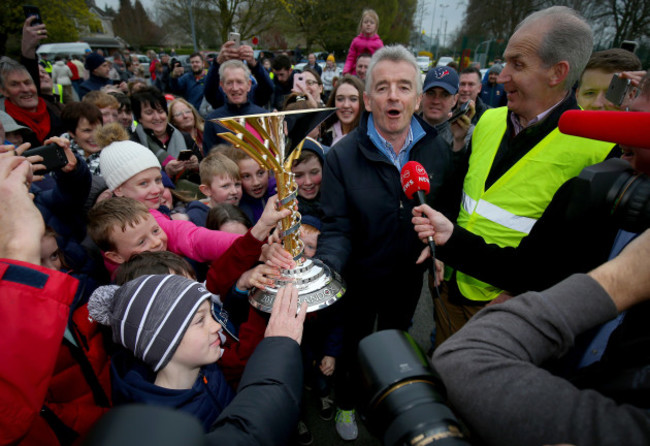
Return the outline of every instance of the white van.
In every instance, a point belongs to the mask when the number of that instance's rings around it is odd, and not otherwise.
[[[47,55],[48,59],[52,60],[57,55],[67,56],[72,55],[76,55],[81,56],[85,55],[87,51],[92,51],[87,42],[69,42],[67,43],[62,43],[42,44],[36,51],[39,56],[43,54]]]

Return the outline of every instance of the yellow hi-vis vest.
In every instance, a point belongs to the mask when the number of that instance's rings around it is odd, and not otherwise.
[[[528,234],[537,220],[541,216],[559,187],[571,178],[577,176],[584,167],[603,161],[613,147],[614,144],[561,134],[556,127],[485,191],[485,184],[497,152],[507,127],[507,106],[485,111],[474,130],[472,138],[472,152],[463,187],[463,198],[457,224],[471,232],[480,236],[488,243],[504,247],[516,247],[524,236]],[[504,291],[457,270],[456,278],[458,287],[464,297],[476,301],[490,301]]]

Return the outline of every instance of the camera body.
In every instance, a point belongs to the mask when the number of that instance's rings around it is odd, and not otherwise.
[[[593,209],[602,209],[606,215],[610,216],[618,227],[627,231],[641,233],[650,226],[650,178],[645,174],[635,171],[626,161],[619,159],[611,159],[583,169],[577,178],[569,211],[569,217],[588,212],[588,208]]]
[[[368,336],[359,343],[358,353],[363,399],[367,403],[362,411],[372,432],[383,440],[386,446],[421,444],[453,446],[467,445],[461,425],[452,412],[444,403],[444,399],[437,389],[443,389],[442,384],[432,370],[427,358],[410,335],[398,330],[384,330]]]

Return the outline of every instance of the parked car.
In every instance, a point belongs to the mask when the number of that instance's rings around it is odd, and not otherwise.
[[[449,63],[454,61],[453,57],[443,56],[444,57],[440,57],[436,65],[437,67],[444,66],[448,65]]]
[[[432,63],[431,59],[427,56],[418,56],[416,59],[418,65],[421,71],[421,72],[425,73],[428,72],[431,67]]]
[[[36,52],[40,56],[44,54],[52,61],[56,55],[67,56],[74,55],[83,56],[92,49],[90,47],[87,42],[68,42],[66,43],[58,43],[44,44],[40,45]]]

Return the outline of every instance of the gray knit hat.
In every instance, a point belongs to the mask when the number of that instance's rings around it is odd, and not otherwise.
[[[119,287],[114,285],[99,287],[91,296],[88,303],[88,312],[92,319],[104,325],[111,325],[113,334],[113,341],[122,345],[157,372],[169,362],[181,341],[194,315],[203,301],[213,296],[204,286],[185,277],[176,275],[150,275],[139,277]]]
[[[111,191],[115,189],[132,177],[145,170],[152,167],[162,168],[160,163],[151,150],[141,144],[127,140],[113,142],[100,151],[100,171],[108,186]]]

